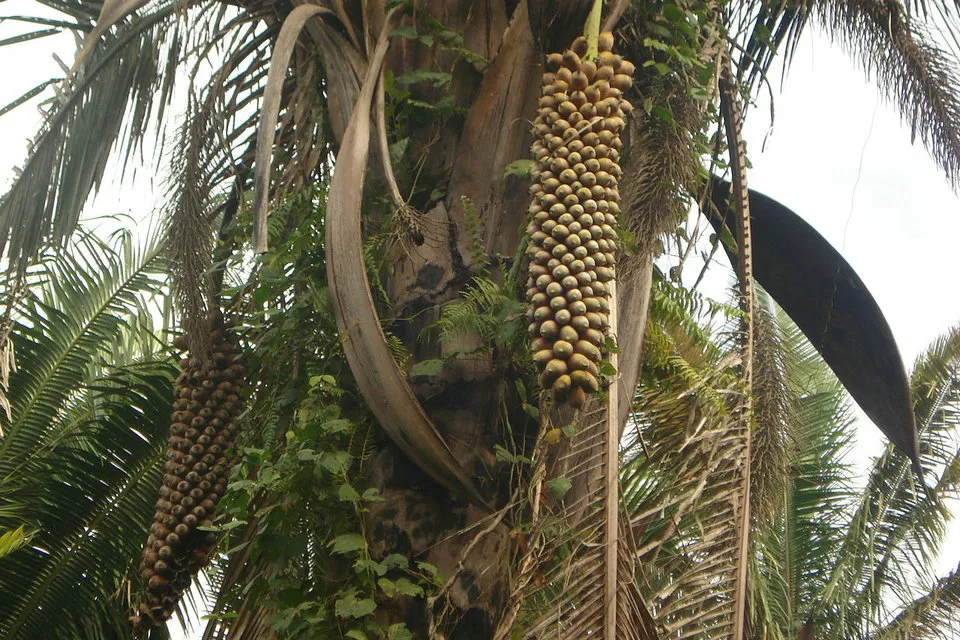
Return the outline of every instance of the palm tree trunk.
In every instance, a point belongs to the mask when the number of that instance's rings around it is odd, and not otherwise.
[[[413,203],[422,210],[387,256],[389,277],[384,283],[396,321],[389,328],[412,354],[411,362],[439,358],[451,349],[474,345],[469,335],[459,345],[420,341],[421,331],[439,317],[444,304],[455,300],[474,274],[481,255],[491,256],[501,268],[509,268],[516,252],[529,201],[527,180],[503,175],[507,164],[529,156],[530,127],[539,93],[543,45],[560,47],[578,34],[591,2],[572,2],[553,12],[540,3],[475,2],[465,9],[458,3],[435,0],[427,9],[430,17],[464,38],[462,47],[489,61],[487,65],[460,59],[452,52],[417,45],[413,40],[395,39],[386,62],[395,77],[419,69],[452,69],[449,91],[464,116],[436,116],[426,125],[410,132],[411,147],[427,149],[418,168],[418,191],[445,195]],[[427,614],[421,601],[409,602],[390,613],[398,621],[405,621],[416,637],[426,637],[431,622],[449,638],[489,638],[503,608],[514,539],[508,526],[490,527],[487,512],[454,496],[418,467],[392,443],[385,440],[377,447],[368,465],[371,483],[384,499],[367,514],[372,554],[402,553],[433,564],[451,580],[442,599]],[[525,415],[513,386],[489,354],[455,358],[440,378],[414,386],[421,403],[456,458],[491,504],[501,506],[511,498],[511,468],[497,462],[493,446],[503,441],[507,416],[518,442],[530,442],[537,430]],[[639,256],[619,284],[620,402],[619,423],[624,424],[638,372],[651,273],[649,257]],[[343,56],[325,57],[333,131],[339,139],[347,125],[340,105],[352,105],[357,83],[350,81],[350,64]],[[364,12],[346,7],[346,15],[367,14],[371,26],[384,11],[370,2]],[[312,32],[322,52],[329,54],[336,45],[328,35]],[[412,97],[426,101],[436,98],[428,87],[414,85]],[[354,23],[357,34],[366,31]]]

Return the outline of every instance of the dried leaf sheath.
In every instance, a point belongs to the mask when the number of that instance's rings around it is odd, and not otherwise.
[[[537,457],[540,461],[531,492],[540,502],[535,506],[527,551],[522,559],[509,601],[513,604],[495,638],[508,638],[511,631],[521,631],[523,638],[565,638],[602,637],[605,632],[616,638],[644,640],[655,638],[654,625],[634,580],[636,565],[629,527],[618,526],[617,533],[609,534],[608,469],[615,475],[619,467],[617,457],[611,470],[608,466],[608,411],[599,400],[591,399],[580,413],[578,432],[557,446],[543,442]],[[570,481],[571,489],[559,500],[552,492],[547,478],[565,477]],[[553,424],[568,424],[573,417],[570,408],[558,407],[544,428],[549,431]],[[616,607],[607,607],[611,601],[606,584],[612,575],[616,575]]]
[[[392,356],[377,315],[366,274],[360,219],[360,209],[370,136],[370,116],[374,92],[389,44],[389,35],[397,12],[395,8],[388,14],[383,31],[371,58],[363,85],[341,145],[328,198],[326,237],[328,279],[345,354],[362,393],[383,428],[403,452],[422,469],[443,486],[484,508],[488,508],[484,500],[444,442],[436,427],[427,416]]]

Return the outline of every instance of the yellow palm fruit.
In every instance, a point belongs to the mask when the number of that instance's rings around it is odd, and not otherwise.
[[[532,177],[528,254],[529,258],[527,297],[535,363],[540,370],[543,389],[552,389],[557,399],[578,408],[586,401],[586,395],[600,391],[598,363],[603,358],[609,321],[611,283],[616,279],[615,256],[618,246],[619,184],[623,176],[620,165],[621,135],[633,107],[624,95],[631,89],[634,65],[612,51],[614,41],[611,33],[600,34],[597,59],[587,60],[587,39],[578,37],[567,51],[547,55],[540,102],[533,128],[535,138],[531,148],[535,162]]]

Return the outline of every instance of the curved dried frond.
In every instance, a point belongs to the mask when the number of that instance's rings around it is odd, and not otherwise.
[[[261,121],[258,131],[255,164],[255,185],[253,211],[254,219],[254,250],[259,254],[267,251],[267,211],[270,177],[271,162],[278,118],[282,96],[282,89],[291,57],[301,31],[311,18],[324,15],[336,15],[331,10],[315,5],[299,5],[286,17],[273,50],[261,114]]]
[[[341,145],[329,194],[326,230],[326,248],[328,280],[344,351],[362,394],[384,429],[402,451],[422,469],[443,486],[485,509],[489,507],[424,411],[405,378],[395,364],[373,303],[363,255],[360,210],[370,136],[370,116],[376,85],[388,46],[390,31],[397,8],[387,14],[382,33],[369,63],[367,74]]]

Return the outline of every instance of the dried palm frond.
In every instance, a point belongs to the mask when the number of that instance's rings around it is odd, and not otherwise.
[[[671,633],[710,629],[712,637],[723,637],[732,633],[742,509],[744,473],[749,452],[746,446],[746,422],[732,413],[728,399],[738,397],[736,377],[731,368],[709,366],[699,371],[676,355],[669,356],[661,369],[675,372],[653,388],[641,389],[636,407],[642,441],[646,446],[630,454],[634,464],[627,462],[633,527],[638,541],[638,561],[651,608],[660,627]],[[638,466],[645,470],[640,476],[629,471],[630,466]]]
[[[142,139],[149,118],[160,113],[170,97],[175,74],[164,74],[180,53],[176,44],[167,47],[165,41],[176,25],[175,2],[160,2],[150,11],[126,20],[88,57],[84,75],[50,104],[40,131],[10,189],[0,200],[0,251],[9,261],[9,268],[22,274],[44,245],[62,243],[75,229],[82,209],[92,191],[98,187],[115,147],[134,149]],[[62,5],[57,8],[84,16],[84,8]],[[128,135],[121,135],[126,122]]]
[[[402,373],[396,366],[373,303],[364,261],[360,217],[360,209],[370,134],[370,115],[377,81],[390,41],[390,28],[397,14],[396,8],[387,13],[382,34],[372,54],[362,88],[341,145],[328,199],[326,241],[328,278],[344,352],[363,395],[381,424],[400,449],[427,473],[450,491],[462,495],[482,508],[488,509],[486,502],[427,416]]]
[[[273,51],[258,131],[255,165],[254,222],[254,249],[258,254],[267,251],[267,213],[272,155],[282,97],[282,89],[291,57],[298,38],[307,21],[316,16],[335,15],[332,11],[323,7],[312,5],[299,5],[285,19]]]
[[[539,461],[530,486],[533,521],[508,600],[510,605],[493,638],[508,638],[519,630],[523,638],[577,638],[587,636],[649,640],[658,636],[633,576],[637,568],[628,521],[621,521],[618,494],[619,459],[616,436],[609,436],[619,430],[616,407],[610,408],[600,400],[590,399],[577,417],[569,409],[555,408],[544,425],[535,459]],[[550,433],[567,422],[567,433],[559,445],[549,445]],[[610,388],[610,398],[616,390],[615,385]]]

